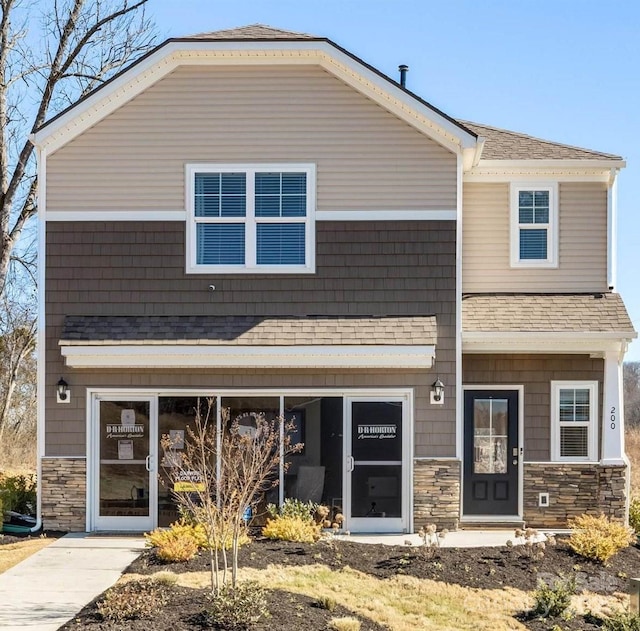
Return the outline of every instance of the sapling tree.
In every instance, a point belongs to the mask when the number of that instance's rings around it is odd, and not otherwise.
[[[276,487],[279,481],[278,473],[281,460],[286,464],[285,457],[302,449],[302,443],[291,445],[290,435],[295,426],[295,420],[287,423],[280,417],[269,421],[263,413],[248,413],[232,420],[229,409],[221,409],[221,423],[218,431],[214,399],[208,399],[205,407],[198,401],[192,426],[187,426],[183,449],[177,450],[169,435],[162,436],[163,458],[166,474],[174,489],[174,496],[178,504],[203,527],[210,556],[211,592],[216,595],[230,579],[232,588],[236,588],[238,565],[238,550],[244,530],[244,515],[248,507],[256,507],[267,491]],[[229,547],[231,551],[230,564],[228,554]]]

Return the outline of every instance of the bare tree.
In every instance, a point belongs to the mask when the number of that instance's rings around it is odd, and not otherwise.
[[[624,400],[625,412],[625,422],[627,426],[640,426],[640,362],[628,362],[624,364],[623,375]]]
[[[0,461],[5,468],[29,469],[35,466],[36,446],[36,355],[35,351],[36,325],[36,303],[35,260],[23,257],[12,260],[5,283],[5,289],[0,298],[0,364],[4,368],[0,373]]]
[[[282,418],[267,420],[263,414],[251,413],[230,421],[229,409],[222,410],[222,428],[218,433],[214,414],[214,400],[210,399],[205,413],[201,412],[199,400],[195,413],[193,428],[188,428],[183,450],[177,451],[169,436],[163,436],[162,441],[167,477],[178,491],[173,494],[177,502],[204,527],[210,556],[211,590],[214,595],[228,582],[229,563],[226,549],[231,546],[231,584],[235,589],[237,578],[239,541],[244,527],[243,515],[248,507],[255,507],[267,491],[277,485],[279,464],[288,455],[301,450],[302,444],[291,445],[290,434],[294,427],[293,423],[285,423]]]
[[[28,136],[54,114],[73,103],[106,80],[122,67],[149,49],[154,39],[153,29],[144,11],[147,0],[50,0],[39,2],[32,0],[0,0],[0,295],[4,290],[11,258],[18,246],[21,235],[36,212],[37,181],[34,161],[34,148]]]

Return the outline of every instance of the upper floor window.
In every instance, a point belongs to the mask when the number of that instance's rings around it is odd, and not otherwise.
[[[187,272],[204,273],[307,273],[315,271],[315,169],[313,165],[268,164],[264,165],[212,165],[187,165]]]
[[[550,384],[552,389],[551,395],[552,403],[551,417],[552,421],[552,460],[560,460],[593,461],[597,459],[597,451],[598,439],[597,434],[598,402],[598,393],[597,382],[587,381],[574,382],[554,381]]]
[[[557,198],[557,184],[533,185],[519,185],[514,184],[511,188],[511,267],[557,267],[558,255],[557,229],[558,221]]]

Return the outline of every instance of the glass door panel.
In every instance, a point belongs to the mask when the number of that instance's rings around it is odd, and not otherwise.
[[[155,490],[154,458],[150,448],[152,444],[151,400],[116,401],[98,400],[99,445],[98,504],[95,525],[97,529],[146,530],[154,528],[156,499]]]
[[[404,477],[406,473],[403,460],[405,438],[403,428],[403,401],[359,401],[350,401],[350,444],[351,454],[348,458],[349,480],[349,527],[354,531],[401,532],[406,528],[405,518]]]
[[[465,390],[464,399],[464,422],[465,426],[464,445],[463,511],[465,516],[517,516],[519,508],[518,481],[520,463],[518,429],[518,392],[514,390],[503,391],[485,390]]]

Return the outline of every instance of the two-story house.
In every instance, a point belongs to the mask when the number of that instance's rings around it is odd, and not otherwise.
[[[571,147],[488,126],[455,120],[330,40],[257,25],[167,41],[38,130],[40,245],[39,413],[40,513],[47,528],[78,530],[146,530],[170,523],[176,513],[159,443],[161,435],[171,434],[178,453],[198,402],[210,398],[219,432],[225,432],[225,416],[254,411],[294,420],[304,451],[292,457],[273,499],[314,499],[343,512],[349,531],[409,532],[430,521],[446,527],[481,522],[563,526],[569,517],[589,510],[625,518],[628,467],[623,444],[621,365],[627,342],[636,336],[615,285],[616,174],[625,164],[619,156]]]

